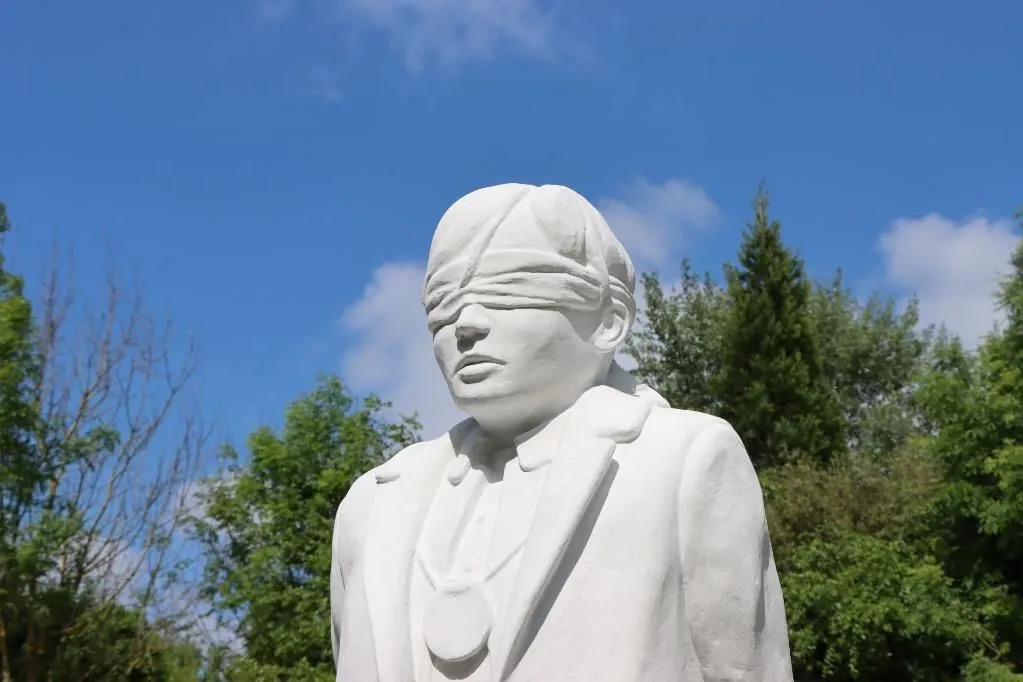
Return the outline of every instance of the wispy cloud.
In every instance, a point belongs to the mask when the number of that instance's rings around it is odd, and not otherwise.
[[[640,268],[661,266],[666,259],[674,256],[692,233],[712,226],[719,219],[720,211],[703,188],[683,179],[670,179],[658,184],[650,182],[642,177],[620,188],[618,196],[602,198],[597,203],[612,229],[622,242]]]
[[[550,4],[537,0],[335,0],[328,6],[333,14],[321,13],[323,21],[338,20],[344,30],[384,39],[398,52],[410,71],[418,72],[432,66],[450,69],[470,61],[486,60],[502,54],[515,54],[533,59],[555,61],[568,55],[580,56],[583,52],[565,29],[567,22],[558,21]],[[295,14],[304,0],[256,0],[256,10],[261,21],[277,23]]]
[[[1020,239],[1011,220],[976,217],[958,221],[936,214],[921,217],[896,219],[878,241],[878,247],[883,257],[886,279],[893,284],[917,295],[920,301],[921,322],[925,324],[942,324],[959,335],[967,345],[974,346],[1001,318],[993,298],[999,281],[1009,270],[1010,256]]]
[[[383,32],[403,53],[407,66],[412,70],[418,70],[434,61],[448,67],[470,60],[492,58],[498,51],[509,51],[536,58],[551,59],[559,53],[557,32],[552,16],[538,0],[340,0],[344,14],[370,28]]]
[[[383,264],[374,271],[360,298],[342,314],[341,327],[350,340],[342,360],[343,376],[352,387],[360,391],[375,392],[393,402],[396,409],[403,413],[417,412],[424,429],[424,437],[438,436],[464,416],[453,404],[433,355],[432,341],[426,326],[420,297],[426,269],[421,263],[393,262]]]

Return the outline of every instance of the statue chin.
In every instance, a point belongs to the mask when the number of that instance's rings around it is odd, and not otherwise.
[[[457,407],[474,419],[483,431],[489,435],[508,440],[516,438],[553,419],[568,409],[589,389],[602,382],[607,370],[602,373],[602,381],[581,381],[577,378],[568,376],[546,381],[541,385],[525,385],[511,377],[494,376],[476,383],[460,382],[457,377],[449,385],[450,392]],[[592,372],[580,371],[581,376]]]
[[[537,416],[538,409],[528,410],[523,406],[509,404],[503,409],[493,403],[482,405],[473,403],[460,408],[475,420],[484,433],[499,438],[512,439],[528,431],[537,425],[557,415],[553,414],[548,417]]]
[[[555,401],[553,405],[530,396],[516,396],[512,395],[502,399],[491,397],[484,400],[455,400],[457,406],[475,420],[484,433],[494,437],[511,440],[554,418],[574,401],[569,400],[562,408],[562,401]]]

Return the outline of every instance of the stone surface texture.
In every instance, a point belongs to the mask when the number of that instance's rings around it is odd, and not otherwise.
[[[741,440],[727,422],[706,414],[672,408],[651,389],[636,382],[613,358],[635,319],[635,274],[630,259],[598,211],[586,199],[566,187],[508,184],[476,190],[458,201],[442,216],[432,242],[423,297],[437,361],[456,404],[471,416],[438,439],[413,445],[359,478],[337,510],[332,550],[331,637],[339,682],[715,682],[722,681],[791,682],[792,676],[784,607],[758,480]]]

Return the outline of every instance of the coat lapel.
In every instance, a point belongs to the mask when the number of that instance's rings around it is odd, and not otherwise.
[[[416,552],[432,588],[437,590],[450,570],[457,544],[467,520],[468,512],[472,510],[482,491],[473,472],[470,459],[466,453],[473,447],[479,436],[478,431],[472,431],[460,444],[457,455],[446,467],[445,474],[439,482],[432,503],[428,508]]]
[[[498,682],[507,678],[528,642],[530,621],[552,576],[589,504],[607,472],[614,452],[614,442],[604,440],[588,439],[572,443],[563,443],[553,464],[536,509],[506,612],[494,637],[492,650]]]
[[[375,647],[379,682],[408,682],[414,675],[409,618],[411,568],[424,517],[446,468],[453,459],[456,448],[454,444],[465,430],[460,424],[446,437],[429,444],[423,450],[408,452],[411,457],[399,462],[394,460],[380,467],[376,474],[377,486],[367,539],[364,580]]]
[[[533,633],[529,625],[556,569],[609,470],[617,444],[636,438],[650,412],[651,404],[602,385],[585,393],[571,410],[532,520],[510,601],[491,642],[494,659],[495,682],[502,682],[508,678],[526,648]]]
[[[529,625],[557,567],[610,468],[616,445],[638,437],[652,404],[603,385],[585,393],[569,413],[532,520],[510,601],[490,641],[496,682],[505,682],[530,642],[531,632]],[[409,613],[411,570],[423,524],[438,486],[445,483],[445,473],[452,475],[463,441],[477,430],[474,421],[468,420],[451,430],[449,435],[412,452],[401,462],[399,456],[381,467],[376,474],[377,487],[367,538],[364,581],[376,655],[379,682],[407,682],[414,679]]]

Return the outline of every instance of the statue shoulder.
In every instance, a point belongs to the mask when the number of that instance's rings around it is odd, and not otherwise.
[[[358,476],[339,505],[337,510],[336,521],[341,521],[355,517],[359,517],[370,506],[373,492],[377,484],[388,482],[396,478],[401,471],[414,463],[424,450],[429,449],[434,441],[426,441],[412,444],[403,448],[398,452],[376,466]]]
[[[643,459],[655,467],[663,467],[665,484],[688,491],[686,495],[693,496],[692,490],[708,485],[719,476],[726,476],[730,482],[745,482],[753,471],[749,457],[737,432],[725,419],[701,412],[656,406],[652,412],[637,443]],[[754,472],[752,480],[757,480]]]
[[[432,439],[416,443],[406,447],[378,466],[366,473],[365,476],[371,478],[378,484],[383,484],[391,482],[407,472],[414,471],[420,467],[429,466],[432,459],[430,455],[448,455],[453,453],[457,446],[474,427],[475,422],[470,419],[466,419],[442,435]]]
[[[719,433],[723,437],[730,437],[735,434],[734,430],[726,420],[707,413],[661,406],[653,407],[644,429],[644,439],[677,455],[680,448],[687,453],[707,438]]]
[[[714,426],[731,427],[725,419],[703,412],[692,410],[678,409],[670,407],[658,406],[653,409],[651,417],[655,417],[676,430],[683,430],[687,432],[698,432]]]
[[[334,530],[335,538],[352,538],[351,543],[357,544],[368,523],[373,504],[373,499],[378,486],[388,484],[405,474],[414,473],[422,467],[429,467],[438,459],[453,455],[453,444],[460,442],[473,427],[473,420],[465,420],[441,436],[407,446],[383,462],[358,477],[339,504],[335,515]]]
[[[353,553],[360,547],[369,522],[377,487],[395,480],[403,473],[429,460],[430,452],[442,447],[449,437],[446,435],[436,439],[415,443],[404,448],[380,464],[360,475],[351,486],[344,498],[340,501],[335,514],[333,535],[335,552],[343,556]]]

